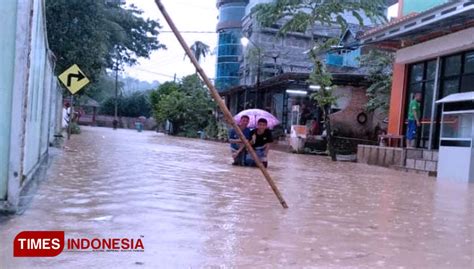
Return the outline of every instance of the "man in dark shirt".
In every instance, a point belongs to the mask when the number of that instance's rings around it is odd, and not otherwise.
[[[270,149],[270,145],[273,141],[272,133],[267,127],[267,120],[263,118],[258,120],[256,129],[252,130],[250,134],[251,138],[251,143],[257,154],[257,155],[264,165],[266,168],[268,164],[267,157]],[[255,162],[250,155],[247,155],[246,160],[247,165],[254,166],[256,165]]]
[[[240,139],[235,129],[231,129],[229,133],[229,141],[231,145],[232,156],[234,160],[233,165],[244,165],[246,150],[245,152],[245,147],[243,143]],[[239,123],[239,127],[243,133],[247,140],[251,139],[250,138],[250,129],[247,127],[249,123],[249,117],[245,115],[244,114],[241,118]]]

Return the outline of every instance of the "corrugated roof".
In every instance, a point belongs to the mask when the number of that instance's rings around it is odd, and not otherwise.
[[[367,31],[363,34],[362,34],[361,38],[365,38],[367,37],[383,31],[393,26],[395,26],[411,19],[422,15],[424,13],[411,13],[407,15],[400,18],[397,18],[392,20],[386,24],[383,25],[379,27],[377,27]]]

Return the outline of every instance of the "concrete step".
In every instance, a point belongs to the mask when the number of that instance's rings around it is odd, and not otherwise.
[[[402,166],[392,165],[394,166],[390,166],[390,168],[395,169],[395,170],[404,172],[420,174],[425,175],[432,177],[436,177],[437,176],[437,172],[433,171],[420,170],[420,169],[413,168],[409,168]]]
[[[437,170],[437,161],[426,160],[424,159],[419,159],[407,158],[405,162],[405,167],[409,169],[425,170],[426,171],[436,172]]]
[[[438,161],[438,151],[433,150],[417,149],[407,149],[406,151],[406,155],[407,159],[421,159],[431,161]]]

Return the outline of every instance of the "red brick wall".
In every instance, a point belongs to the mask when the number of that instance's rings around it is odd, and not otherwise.
[[[365,106],[368,101],[365,88],[356,88],[348,86],[344,88],[352,91],[351,98],[347,107],[344,109],[331,115],[330,117],[332,126],[332,129],[337,131],[339,136],[346,136],[360,138],[365,138],[367,139],[373,130],[372,117],[371,113],[366,113],[365,111]],[[357,116],[363,112],[367,115],[367,120],[365,124],[360,124],[357,120]]]

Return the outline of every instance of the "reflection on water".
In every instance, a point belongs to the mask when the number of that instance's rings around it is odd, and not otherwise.
[[[302,267],[337,268],[472,268],[474,252],[474,185],[438,183],[432,178],[353,163],[335,163],[320,157],[271,152],[269,170],[291,208],[283,210],[258,169],[231,166],[228,146],[218,143],[167,137],[151,132],[138,133],[133,131],[85,128],[80,136],[76,136],[66,145],[71,149],[55,160],[48,174],[49,178],[40,187],[30,207],[23,215],[0,220],[0,268],[110,268],[194,268],[214,266],[248,268]],[[22,230],[65,230],[67,237],[143,237],[145,253],[63,253],[55,258],[13,259],[11,247],[14,236]]]

